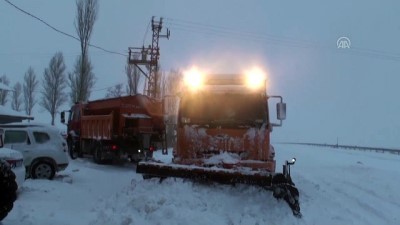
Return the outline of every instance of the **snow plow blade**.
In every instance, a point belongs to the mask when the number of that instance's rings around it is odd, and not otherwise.
[[[227,169],[219,169],[195,166],[191,166],[168,164],[153,162],[141,162],[137,165],[136,172],[141,173],[146,175],[149,177],[174,177],[192,179],[202,181],[212,181],[224,184],[231,184],[240,183],[257,185],[265,187],[271,186],[272,178],[273,177],[271,173],[251,173],[245,174],[238,171],[231,170]]]
[[[187,165],[167,164],[159,162],[149,161],[142,161],[144,162],[139,162],[136,168],[136,172],[143,174],[143,178],[164,178],[171,177],[184,178],[199,181],[204,181],[206,182],[211,181],[223,184],[234,184],[239,183],[259,186],[268,190],[273,191],[273,196],[278,199],[284,199],[289,205],[293,213],[297,217],[301,217],[299,202],[299,193],[297,189],[294,185],[288,173],[288,163],[284,166],[284,173],[274,173],[255,171],[243,171],[231,169],[201,167],[199,166]]]

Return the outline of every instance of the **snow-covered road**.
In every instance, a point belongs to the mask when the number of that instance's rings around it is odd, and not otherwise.
[[[287,159],[293,156],[297,158],[297,163],[292,169],[292,177],[300,191],[300,201],[303,219],[293,217],[291,211],[284,201],[278,201],[269,193],[260,188],[243,185],[230,186],[217,184],[207,185],[171,178],[159,183],[157,179],[143,180],[141,176],[136,174],[132,165],[118,166],[96,165],[89,159],[82,159],[71,162],[70,166],[53,181],[39,180],[26,180],[12,211],[2,223],[4,225],[49,225],[57,224],[61,225],[114,224],[122,225],[139,224],[247,224],[400,224],[400,196],[398,192],[400,188],[400,156],[396,155],[370,152],[364,152],[304,146],[276,145],[277,161],[280,165]]]
[[[397,194],[400,187],[400,158],[398,155],[324,148],[290,146],[292,153],[298,155],[299,159],[292,176],[295,180],[296,184],[300,190],[302,212],[304,216],[304,221],[308,224],[400,224],[400,196]]]

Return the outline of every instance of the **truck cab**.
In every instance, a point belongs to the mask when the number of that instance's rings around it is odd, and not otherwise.
[[[206,76],[198,81],[202,84],[185,79],[187,84],[178,97],[179,101],[176,113],[176,143],[173,149],[173,162],[177,164],[194,165],[206,167],[237,168],[261,169],[270,172],[275,172],[276,163],[274,150],[270,142],[270,134],[273,126],[278,126],[282,123],[277,124],[271,123],[269,116],[268,99],[277,98],[281,101],[277,104],[278,110],[278,119],[282,120],[285,116],[285,104],[280,96],[268,96],[266,90],[265,77],[254,78],[241,74],[224,75],[216,74]],[[260,79],[254,82],[250,79]]]
[[[203,181],[207,182],[212,181],[227,184],[242,183],[256,185],[272,191],[275,198],[285,200],[292,210],[294,216],[301,217],[299,201],[299,192],[292,181],[289,168],[295,163],[296,159],[286,160],[281,173],[276,172],[275,152],[270,142],[270,134],[273,126],[281,126],[286,116],[286,105],[283,101],[281,96],[268,96],[266,86],[266,79],[265,74],[256,69],[237,75],[211,75],[203,74],[198,71],[189,71],[184,74],[184,87],[177,97],[171,96],[164,99],[165,124],[169,127],[176,128],[172,164],[154,160],[139,162],[136,168],[136,173],[142,173],[144,178],[158,177],[162,179],[166,177],[177,177]],[[270,122],[268,102],[273,98],[279,99],[276,106],[278,123]]]

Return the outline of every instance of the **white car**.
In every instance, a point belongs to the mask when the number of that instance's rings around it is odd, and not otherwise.
[[[3,147],[0,147],[0,159],[1,159],[7,162],[10,166],[16,177],[16,182],[18,186],[18,188],[20,188],[25,180],[26,172],[25,167],[23,163],[23,154],[18,151],[11,149]]]
[[[33,123],[12,123],[8,124],[0,124],[0,133],[3,137],[4,148],[5,147],[17,150],[21,152],[23,156],[26,169],[27,177],[43,179],[53,179],[56,173],[57,172],[65,169],[69,163],[67,152],[67,144],[64,138],[60,134],[59,130],[53,126]]]

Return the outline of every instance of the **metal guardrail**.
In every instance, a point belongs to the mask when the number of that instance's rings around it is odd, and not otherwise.
[[[400,155],[400,149],[387,148],[377,147],[370,147],[353,145],[349,145],[329,144],[312,143],[300,142],[279,142],[276,144],[285,144],[300,145],[304,145],[322,147],[326,147],[337,148],[355,150],[368,151],[383,152],[381,153],[388,152],[394,154]]]

